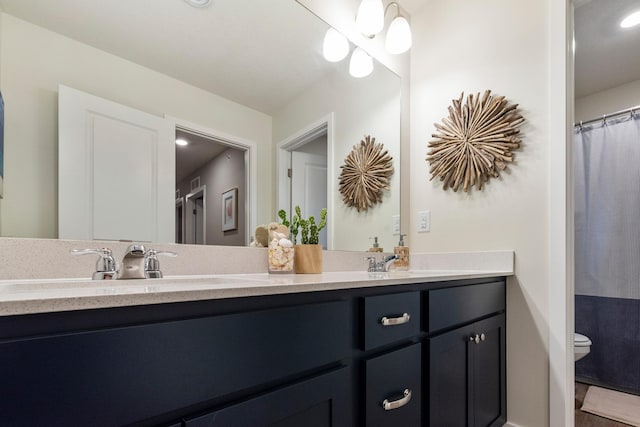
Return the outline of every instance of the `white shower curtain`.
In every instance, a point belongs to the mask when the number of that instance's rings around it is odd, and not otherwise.
[[[609,119],[606,124],[599,122],[574,132],[575,249],[575,282],[576,294],[603,297],[640,299],[640,119],[627,115],[614,121]]]

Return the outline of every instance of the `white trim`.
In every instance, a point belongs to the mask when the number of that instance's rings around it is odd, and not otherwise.
[[[573,349],[574,309],[573,264],[573,217],[572,158],[571,136],[573,117],[573,8],[570,0],[548,0],[549,38],[549,73],[548,77],[549,123],[548,185],[549,199],[548,211],[549,219],[547,243],[548,261],[548,314],[549,334],[548,338],[549,358],[549,426],[574,426],[574,370]]]
[[[185,229],[185,233],[183,236],[184,243],[197,244],[196,242],[188,242],[187,236],[191,234],[194,228],[193,217],[190,213],[194,208],[194,203],[192,199],[202,196],[203,208],[203,227],[202,245],[207,245],[207,208],[206,185],[203,185],[195,189],[185,196],[186,206],[186,214],[183,212],[186,224]]]
[[[298,148],[313,140],[326,131],[327,137],[327,244],[327,250],[334,250],[334,240],[333,227],[335,216],[334,203],[334,199],[333,195],[337,192],[337,181],[333,178],[335,177],[334,146],[335,142],[334,119],[334,113],[332,112],[316,121],[306,126],[302,127],[299,131],[283,140],[276,145],[276,196],[277,206],[276,211],[281,209],[290,210],[290,192],[283,192],[279,189],[286,187],[290,182],[288,178],[288,170],[290,167],[290,157],[289,152]]]
[[[233,135],[167,115],[164,117],[173,124],[174,128],[184,130],[192,133],[196,133],[206,137],[212,137],[226,145],[244,151],[245,173],[245,183],[246,187],[245,196],[245,222],[246,226],[245,235],[245,246],[250,244],[252,232],[257,225],[257,145],[255,142]]]
[[[185,221],[186,205],[183,197],[179,196],[181,197],[176,198],[175,203],[176,210],[177,212],[179,206],[182,212],[181,220],[179,225],[181,229],[182,242],[178,242],[174,240],[175,243],[184,243],[185,238],[186,234],[185,225]],[[178,223],[175,221],[175,217],[174,215],[174,222]]]

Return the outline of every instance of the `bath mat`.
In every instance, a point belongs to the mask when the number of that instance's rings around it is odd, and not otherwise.
[[[594,386],[590,386],[586,394],[581,410],[617,421],[632,425],[633,426],[640,427],[640,396],[633,395]]]

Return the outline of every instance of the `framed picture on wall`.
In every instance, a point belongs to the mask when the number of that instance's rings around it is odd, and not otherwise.
[[[237,202],[238,188],[233,188],[229,190],[222,193],[222,231],[228,231],[237,229],[237,214],[238,206]]]

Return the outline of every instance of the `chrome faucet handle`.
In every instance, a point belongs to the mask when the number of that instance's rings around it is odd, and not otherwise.
[[[117,274],[116,262],[112,255],[112,251],[108,248],[102,248],[100,249],[74,249],[70,250],[70,254],[74,256],[93,254],[97,254],[99,257],[96,263],[95,270],[92,276],[92,280],[108,280],[115,279]]]
[[[368,261],[368,266],[367,271],[370,272],[376,272],[377,270],[377,261],[375,256],[368,256],[363,259],[366,261]]]
[[[160,251],[152,249],[148,249],[145,254],[145,278],[161,278],[163,277],[162,273],[160,269],[159,261],[157,257],[159,255],[173,257],[177,257],[177,253],[169,251]]]

